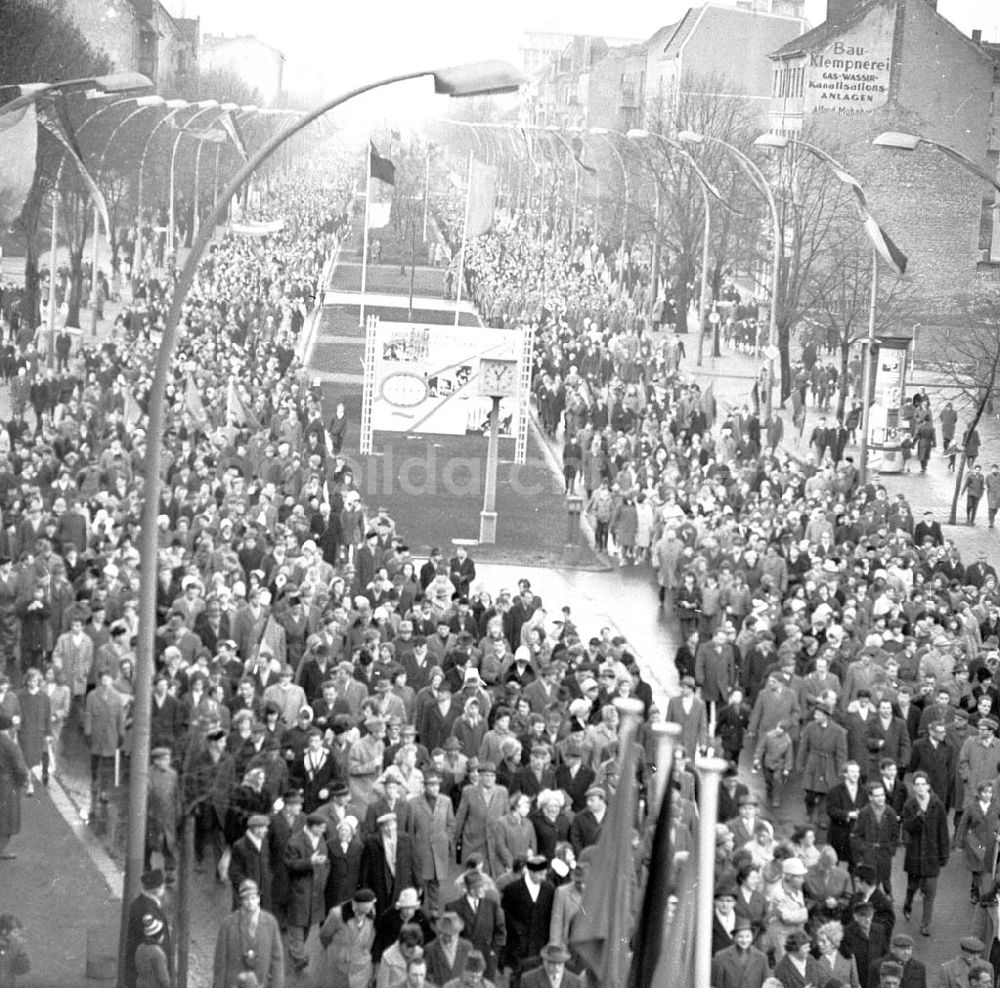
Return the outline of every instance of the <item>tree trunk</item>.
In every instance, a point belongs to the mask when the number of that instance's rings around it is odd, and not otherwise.
[[[958,506],[962,489],[962,482],[967,459],[967,455],[964,441],[963,448],[957,471],[949,521],[951,525],[957,524],[957,516]],[[972,430],[976,430],[988,403],[989,403],[992,387],[992,382],[990,387],[984,389],[984,393],[977,406],[975,414],[966,431],[965,435],[971,434]]]
[[[25,293],[22,311],[22,318],[34,329],[41,323],[40,306],[40,279],[37,248],[33,238],[28,238],[26,242],[25,273]]]
[[[82,299],[84,275],[82,259],[83,248],[78,249],[74,248],[70,253],[70,288],[68,302],[68,311],[66,325],[79,327],[80,323],[80,311]]]
[[[838,420],[843,421],[845,414],[848,389],[848,373],[850,346],[850,337],[842,337],[840,343],[840,359],[839,394],[836,414]]]
[[[777,327],[777,344],[779,351],[779,360],[780,374],[778,407],[782,406],[790,395],[792,379],[790,359],[790,326],[783,320],[779,320]]]

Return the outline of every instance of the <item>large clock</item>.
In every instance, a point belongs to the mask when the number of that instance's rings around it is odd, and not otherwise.
[[[484,358],[480,361],[479,376],[479,391],[482,396],[514,396],[517,392],[517,360],[493,358]]]

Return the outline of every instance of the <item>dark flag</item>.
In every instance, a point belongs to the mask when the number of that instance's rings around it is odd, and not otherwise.
[[[395,166],[388,158],[384,158],[379,155],[375,147],[373,142],[370,142],[370,176],[377,179],[394,186],[395,176]]]
[[[665,984],[690,985],[694,979],[694,952],[697,910],[697,855],[694,851],[688,856],[676,856],[671,839],[671,811],[676,797],[673,788],[674,774],[672,765],[658,816],[652,844],[646,887],[633,946],[633,955],[627,988],[651,988]],[[672,896],[677,896],[676,909],[671,913],[670,902]]]

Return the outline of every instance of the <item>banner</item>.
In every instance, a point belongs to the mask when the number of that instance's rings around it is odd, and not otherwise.
[[[229,136],[244,162],[250,158],[240,129],[237,121],[230,112],[225,112],[218,118],[218,122]]]
[[[370,201],[367,213],[367,223],[368,229],[378,229],[386,227],[390,222],[392,201]]]
[[[37,145],[37,123],[34,103],[12,112],[4,112],[0,107],[0,230],[6,230],[20,215],[34,179]]]
[[[229,230],[234,234],[245,236],[264,236],[277,233],[285,228],[285,219],[277,219],[270,221],[250,221],[230,224]]]
[[[486,433],[492,401],[479,395],[479,362],[486,357],[513,359],[520,357],[522,340],[521,331],[472,327],[379,322],[375,330],[375,358],[372,373],[372,422],[374,430],[451,435]],[[501,436],[515,435],[519,419],[519,403],[516,395],[501,401]]]
[[[470,167],[468,198],[468,220],[466,230],[466,237],[471,238],[488,232],[493,227],[497,180],[497,171],[495,167],[481,162],[473,158]]]

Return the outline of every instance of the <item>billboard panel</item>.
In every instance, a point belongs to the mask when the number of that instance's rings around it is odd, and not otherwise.
[[[372,429],[379,431],[456,435],[485,431],[490,413],[490,400],[479,395],[479,362],[485,357],[520,359],[521,332],[516,330],[378,321],[372,330],[375,335],[371,386],[372,400]],[[501,402],[501,435],[515,436],[518,424],[518,399],[512,396]]]

